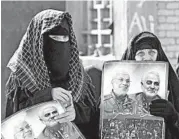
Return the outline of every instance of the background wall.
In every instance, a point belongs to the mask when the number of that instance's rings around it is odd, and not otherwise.
[[[5,94],[4,92],[5,88],[5,84],[8,78],[10,71],[6,66],[10,58],[14,52],[17,48],[23,35],[24,34],[29,23],[33,16],[34,16],[39,12],[43,10],[48,9],[50,8],[64,11],[66,5],[65,1],[2,1],[1,4],[1,52],[2,50],[1,57],[1,119],[3,120],[5,116]]]
[[[86,1],[81,1],[81,0],[79,1],[66,1],[66,11],[68,11],[71,15],[73,19],[73,26],[76,38],[77,38],[77,42],[79,50],[79,51],[86,52],[86,49],[88,48],[84,47],[83,42],[82,32],[83,28],[83,24],[87,24],[83,22],[86,22],[87,17],[84,17],[85,13],[87,12],[87,8],[85,6]]]
[[[137,34],[143,31],[149,31],[154,33],[154,34],[156,33],[157,19],[157,12],[156,1],[142,1],[144,2],[138,1],[128,1],[127,6],[127,11],[128,29],[128,41],[126,42],[130,42],[130,40],[134,38]]]
[[[157,30],[156,32],[160,39],[163,47],[171,63],[175,66],[177,62],[177,58],[179,54],[179,1],[158,1],[157,4]]]

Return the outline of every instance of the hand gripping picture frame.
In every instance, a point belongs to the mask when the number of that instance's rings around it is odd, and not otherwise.
[[[119,139],[117,138],[124,139],[132,138],[141,139],[145,138],[149,139],[151,138],[164,139],[165,137],[165,126],[163,118],[151,115],[149,110],[149,106],[153,100],[160,99],[168,99],[168,63],[164,62],[152,62],[144,61],[146,62],[130,61],[108,61],[104,63],[103,69],[102,82],[102,87],[100,113],[100,135],[101,139],[111,139],[109,138]]]

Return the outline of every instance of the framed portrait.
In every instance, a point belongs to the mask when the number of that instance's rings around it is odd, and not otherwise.
[[[151,137],[159,139],[165,139],[165,130],[164,119],[160,117],[154,116],[150,114],[149,107],[152,101],[158,99],[168,99],[168,63],[164,62],[148,62],[126,61],[109,61],[104,63],[103,69],[102,82],[101,104],[100,121],[100,135],[102,139],[116,138],[124,139],[129,138],[133,138],[142,139],[147,136],[150,139]]]
[[[71,122],[60,123],[54,118],[65,112],[65,110],[59,101],[48,101],[50,102],[41,103],[28,108],[22,110],[16,113],[4,120],[1,124],[1,136],[5,139],[84,139],[84,137],[75,124]]]

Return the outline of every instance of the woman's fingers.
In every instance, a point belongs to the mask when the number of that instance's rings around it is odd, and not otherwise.
[[[63,113],[59,115],[54,118],[56,120],[60,120],[60,119],[68,117],[70,114],[69,112],[64,112],[66,113]]]
[[[71,91],[66,90],[60,87],[56,87],[58,88],[53,88],[52,91],[52,96],[54,100],[58,100],[57,99],[63,102],[68,101],[72,101]]]
[[[62,93],[64,92],[57,92],[56,95],[57,98],[60,98],[64,100],[65,101],[69,101],[70,99],[70,97],[68,95],[64,94]]]
[[[55,120],[59,122],[60,123],[62,123],[72,121],[74,120],[76,115],[75,110],[73,106],[73,102],[72,98],[71,91],[66,90],[60,87],[56,87],[58,88],[53,88],[52,91],[52,96],[54,100],[56,100],[60,101],[63,106],[65,106],[66,110],[65,113],[63,113],[55,117]]]
[[[58,123],[63,123],[71,121],[73,121],[75,119],[72,115],[70,116],[59,119],[57,119]]]
[[[53,88],[56,90],[63,92],[63,93],[68,95],[70,93],[71,95],[71,91],[66,90],[60,87]]]
[[[75,110],[70,109],[72,110],[70,111],[66,111],[66,112],[55,117],[55,121],[56,120],[60,123],[72,121],[75,119]]]

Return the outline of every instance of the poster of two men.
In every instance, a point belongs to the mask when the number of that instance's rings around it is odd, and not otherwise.
[[[156,116],[152,116],[150,112],[151,103],[157,99],[166,99],[168,94],[167,90],[168,66],[166,63],[162,62],[153,63],[149,62],[129,62],[115,61],[111,61],[104,64],[103,73],[102,93],[101,100],[101,135],[103,139],[113,138],[118,139],[116,138],[126,139],[131,138],[140,139],[145,138],[149,139],[153,138],[158,139],[164,139],[164,131],[165,125],[163,119]]]

